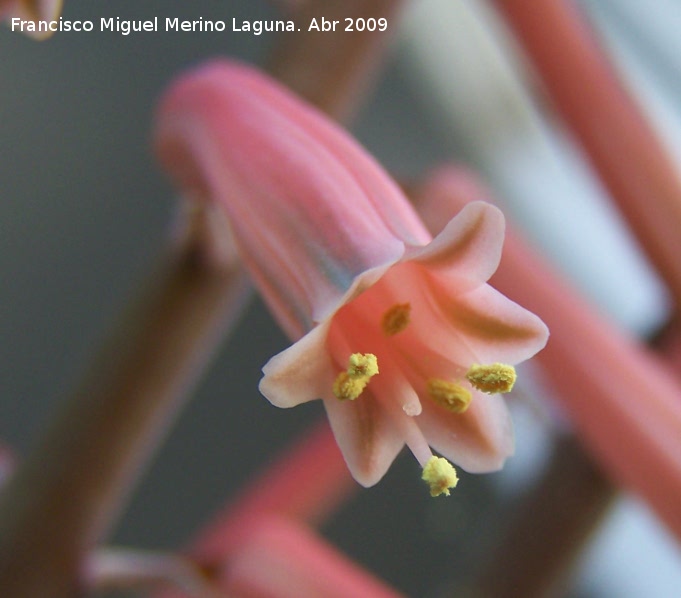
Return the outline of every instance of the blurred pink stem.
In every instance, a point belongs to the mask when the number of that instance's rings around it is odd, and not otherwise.
[[[299,523],[269,515],[254,523],[250,533],[244,540],[240,549],[226,566],[221,586],[230,594],[244,598],[363,598],[399,598],[400,595],[360,569],[344,556]]]
[[[192,560],[197,563],[217,585],[242,597],[254,596],[284,598],[288,596],[397,596],[394,592],[357,567],[331,547],[305,529],[301,522],[318,523],[339,506],[357,486],[351,477],[326,420],[294,445],[246,486],[234,503],[228,506],[209,523],[189,551]],[[163,594],[164,598],[175,598],[186,594],[171,591]]]
[[[328,423],[324,421],[277,459],[245,487],[238,497],[210,522],[194,543],[191,553],[201,564],[209,567],[225,561],[240,545],[244,534],[248,534],[255,521],[270,513],[314,523],[321,521],[348,498],[349,494],[357,487],[347,468]]]
[[[556,107],[578,138],[604,183],[619,206],[653,262],[667,282],[674,295],[677,305],[681,305],[681,237],[681,180],[678,169],[635,103],[619,81],[614,70],[576,6],[569,0],[495,0],[495,4],[504,16],[526,51]]]
[[[515,235],[508,231],[501,264],[491,282],[505,294],[537,313],[548,324],[551,334],[548,345],[537,357],[554,384],[556,395],[574,425],[577,434],[606,472],[618,483],[642,496],[676,536],[681,538],[681,511],[678,507],[681,491],[681,385],[655,356],[599,314]],[[441,171],[417,192],[424,221],[434,229],[440,227],[469,200],[490,196],[477,182],[464,172]]]
[[[0,495],[0,586],[6,596],[72,596],[80,590],[83,558],[103,536],[122,507],[134,483],[179,410],[223,334],[241,312],[246,277],[233,254],[219,260],[216,253],[222,243],[211,237],[213,222],[204,227],[201,220],[190,231],[189,240],[166,255],[159,272],[98,355],[82,385],[61,410],[32,454],[18,469]]]

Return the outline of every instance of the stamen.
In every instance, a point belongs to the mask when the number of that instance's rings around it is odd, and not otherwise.
[[[473,387],[488,394],[501,393],[506,393],[511,391],[516,381],[516,372],[513,366],[499,363],[486,365],[474,364],[467,372],[466,377]]]
[[[468,408],[472,399],[472,393],[467,389],[455,383],[440,379],[434,378],[427,381],[427,390],[429,398],[442,407],[453,413],[464,413]]]
[[[373,376],[379,373],[376,356],[369,353],[365,354],[355,353],[350,356],[347,371],[339,374],[336,379],[333,386],[333,392],[336,397],[341,400],[354,400],[359,397]]]
[[[403,304],[397,304],[389,308],[383,315],[381,324],[383,332],[387,336],[392,336],[404,330],[410,322],[410,315],[411,307],[410,303],[405,303]]]
[[[455,468],[445,459],[441,457],[432,456],[428,461],[423,469],[422,478],[430,486],[430,493],[433,498],[441,494],[450,495],[449,489],[457,486],[458,482],[458,477]]]

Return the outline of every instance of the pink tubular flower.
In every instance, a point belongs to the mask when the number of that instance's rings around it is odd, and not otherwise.
[[[225,61],[212,63],[183,77],[167,94],[159,110],[156,135],[159,157],[181,186],[193,196],[217,202],[227,211],[240,252],[270,309],[291,338],[298,341],[266,364],[260,390],[275,406],[290,407],[318,398],[323,399],[338,444],[355,479],[367,487],[379,481],[405,442],[421,464],[432,494],[445,493],[457,482],[451,465],[432,456],[429,445],[467,470],[479,473],[500,468],[513,449],[511,423],[503,400],[494,393],[509,390],[516,374],[511,366],[530,357],[545,345],[548,330],[538,318],[485,284],[498,265],[503,238],[504,218],[492,205],[478,202],[466,208],[433,240],[401,192],[370,156],[333,123],[251,68]]]
[[[259,521],[254,521],[250,531],[233,557],[219,574],[219,587],[227,590],[227,595],[267,598],[313,598],[321,596],[329,598],[344,598],[348,596],[359,598],[401,598],[400,594],[388,587],[384,583],[365,572],[308,528],[296,522],[269,514]]]

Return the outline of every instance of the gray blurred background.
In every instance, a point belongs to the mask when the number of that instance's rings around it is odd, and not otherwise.
[[[227,55],[260,64],[275,40],[273,35],[254,36],[247,33],[147,33],[124,36],[117,33],[60,33],[39,44],[5,28],[0,29],[0,361],[0,438],[20,455],[27,452],[56,405],[75,384],[90,355],[134,290],[149,272],[164,243],[175,205],[175,192],[154,162],[149,143],[154,102],[179,71],[214,55]],[[256,300],[234,334],[235,343],[226,342],[136,493],[114,536],[115,543],[152,548],[176,548],[259,467],[323,414],[320,403],[278,411],[256,392],[261,365],[288,343]],[[420,472],[414,459],[404,454],[379,486],[361,492],[323,530],[336,545],[403,592],[413,596],[440,596],[455,587],[488,549],[505,518],[504,511],[491,511],[500,489],[493,476],[466,476],[453,500],[431,501],[418,479]],[[352,128],[360,139],[393,172],[414,176],[433,163],[458,156],[414,93],[397,53],[390,56],[371,99]],[[108,3],[65,0],[65,19],[98,19],[104,15],[138,20],[161,16],[232,20],[277,18],[280,14],[264,0],[181,2],[177,0],[144,3],[125,0]],[[584,575],[571,596],[612,596],[606,560],[601,568]],[[521,459],[538,445],[519,438]],[[672,563],[680,562],[677,547],[669,544]],[[664,584],[654,595],[671,596]]]

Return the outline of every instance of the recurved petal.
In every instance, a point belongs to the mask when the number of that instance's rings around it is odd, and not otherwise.
[[[359,398],[353,401],[341,401],[334,397],[325,398],[324,403],[331,427],[351,473],[356,481],[366,487],[376,484],[385,474],[404,445],[404,438],[394,424],[392,417],[385,407],[372,394],[368,388]]]
[[[433,269],[435,275],[439,274],[449,278],[454,285],[463,281],[478,283],[487,281],[496,270],[501,258],[505,227],[505,219],[500,210],[490,204],[483,202],[474,202],[465,206],[426,247],[417,250],[410,256],[413,260]]]
[[[292,407],[325,396],[332,387],[334,378],[333,366],[325,346],[329,323],[325,323],[315,328],[288,348],[271,358],[263,368],[264,377],[260,381],[259,390],[273,405],[280,407]]]
[[[423,411],[418,418],[418,424],[430,445],[444,457],[472,473],[482,473],[499,470],[503,465],[505,460],[514,453],[514,438],[511,418],[503,398],[498,395],[487,396],[474,391],[472,401],[467,411],[461,414],[452,413],[429,401],[423,401]]]
[[[456,297],[433,288],[432,295],[436,300],[444,318],[456,330],[474,358],[481,363],[501,362],[513,365],[530,358],[545,346],[549,335],[548,329],[541,319],[529,311],[512,301],[489,285],[483,284]],[[437,288],[438,282],[430,282]]]

